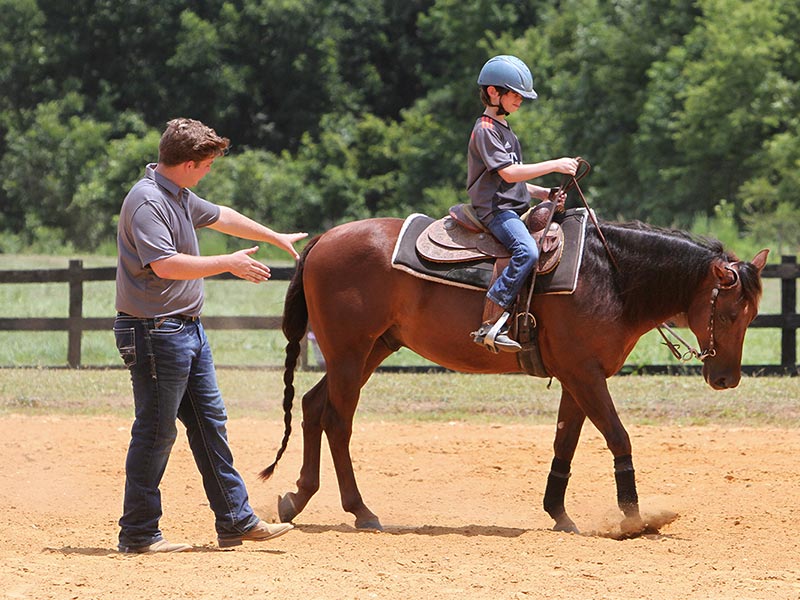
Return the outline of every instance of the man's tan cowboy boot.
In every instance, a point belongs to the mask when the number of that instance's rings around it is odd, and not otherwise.
[[[259,521],[256,526],[244,533],[240,534],[227,534],[218,536],[218,543],[221,548],[227,548],[240,545],[245,541],[252,541],[259,542],[273,539],[284,534],[293,528],[292,523],[267,523],[263,521]]]
[[[190,551],[193,549],[191,545],[183,543],[171,543],[166,540],[162,539],[151,544],[143,546],[119,546],[119,552],[129,554],[160,553],[170,553]]]

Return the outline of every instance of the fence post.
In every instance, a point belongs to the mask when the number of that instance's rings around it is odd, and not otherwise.
[[[299,369],[303,371],[308,370],[309,366],[308,359],[308,348],[309,344],[308,337],[304,336],[300,342]]]
[[[70,260],[68,269],[69,291],[68,349],[67,363],[70,368],[79,368],[81,361],[82,319],[83,285],[83,264],[82,260]]]
[[[794,369],[797,363],[796,346],[796,328],[788,326],[785,322],[781,331],[781,366]],[[781,312],[784,317],[796,314],[796,277],[781,278]],[[781,264],[792,265],[796,265],[796,256],[792,255],[790,256],[784,255],[781,258]]]

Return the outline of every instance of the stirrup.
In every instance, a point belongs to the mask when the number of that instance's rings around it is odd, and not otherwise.
[[[484,346],[493,353],[498,353],[499,351],[510,352],[517,352],[521,350],[521,346],[506,335],[507,331],[506,325],[510,317],[510,313],[506,310],[494,324],[484,324],[476,331],[471,333],[474,342]],[[502,337],[498,340],[498,336]]]

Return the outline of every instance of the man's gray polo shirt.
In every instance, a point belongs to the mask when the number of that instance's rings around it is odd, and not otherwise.
[[[186,188],[181,188],[155,170],[155,163],[146,166],[145,177],[136,183],[123,201],[118,224],[118,261],[116,281],[116,311],[139,317],[149,318],[173,315],[199,316],[202,309],[204,296],[202,279],[188,280],[171,280],[159,278],[149,266],[152,262],[172,256],[178,253],[199,256],[199,245],[195,229],[213,224],[219,218],[220,207],[201,198]]]

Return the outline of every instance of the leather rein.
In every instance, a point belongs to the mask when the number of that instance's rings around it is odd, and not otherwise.
[[[563,179],[557,191],[566,193],[574,187],[577,191],[598,234],[604,246],[609,257],[617,270],[620,270],[615,258],[609,247],[606,239],[600,228],[594,212],[589,206],[587,201],[578,183],[584,177],[588,174],[591,169],[591,165],[581,157],[577,157],[578,164],[578,168],[575,175],[567,176]]]
[[[664,340],[665,344],[676,359],[684,363],[695,357],[702,362],[707,358],[716,356],[715,333],[715,326],[716,304],[720,291],[733,288],[738,282],[739,278],[738,272],[730,267],[726,266],[733,276],[732,282],[724,285],[719,284],[712,290],[710,302],[711,306],[708,329],[709,333],[709,344],[706,350],[698,350],[685,340],[670,326],[665,323],[660,323],[656,328]],[[583,158],[578,157],[578,169],[575,175],[565,177],[558,189],[559,192],[567,192],[574,187],[577,191],[581,199],[613,265],[619,271],[619,266],[600,228],[599,224],[578,183],[591,169],[591,165]],[[687,348],[686,352],[680,352],[680,345],[671,341],[664,332],[664,330],[675,338]]]
[[[720,291],[730,289],[736,286],[739,280],[738,272],[727,265],[725,268],[733,275],[732,282],[723,285],[719,284],[712,290],[711,297],[711,308],[708,327],[709,335],[709,344],[707,349],[702,351],[698,350],[685,340],[670,326],[665,323],[657,326],[657,330],[664,340],[664,344],[668,347],[675,358],[682,362],[686,362],[695,357],[702,362],[709,357],[714,357],[716,354],[715,335],[715,325],[716,303]],[[680,346],[669,340],[663,330],[664,330],[686,346],[687,351],[683,353],[680,352]]]

